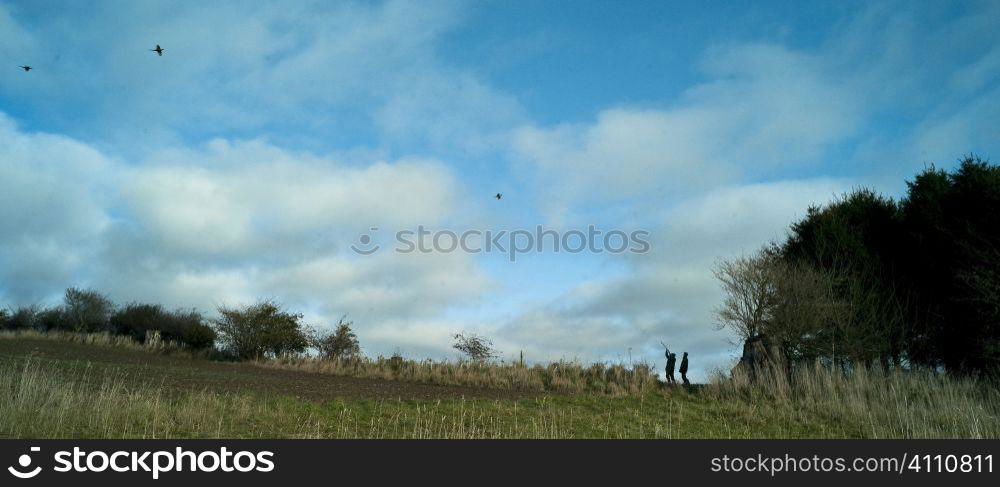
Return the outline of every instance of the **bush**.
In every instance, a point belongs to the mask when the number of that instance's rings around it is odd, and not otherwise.
[[[345,359],[354,358],[361,354],[361,349],[357,337],[351,328],[353,322],[345,321],[343,317],[338,323],[335,331],[331,333],[321,334],[317,333],[312,340],[312,346],[317,349],[322,357],[328,359]]]
[[[112,333],[122,335],[128,335],[140,343],[144,341],[147,331],[161,329],[164,312],[160,305],[131,303],[116,311],[109,320]]]
[[[269,356],[273,357],[304,352],[310,343],[308,335],[301,322],[303,315],[286,312],[278,305],[270,301],[262,301],[242,308],[218,307],[220,318],[214,321],[215,329],[224,349],[238,359],[245,360],[257,359]]]
[[[216,333],[199,312],[195,310],[182,311],[182,309],[166,314],[167,325],[162,338],[178,342],[190,348],[198,350],[210,348],[214,346],[217,337]]]
[[[65,312],[61,307],[53,307],[43,309],[37,312],[35,318],[34,329],[42,332],[55,331],[70,331],[72,328]]]
[[[483,362],[498,356],[499,352],[495,349],[492,341],[484,337],[473,334],[458,333],[453,336],[455,340],[453,347],[461,352],[474,362]]]
[[[0,329],[7,330],[28,330],[36,328],[39,311],[38,306],[22,306],[12,311],[4,310],[0,312]]]
[[[153,304],[132,303],[116,310],[114,304],[106,297],[94,291],[84,291],[74,288],[66,290],[63,306],[42,309],[36,306],[23,306],[13,310],[0,310],[0,330],[36,330],[41,332],[60,331],[79,333],[107,332],[112,334],[128,336],[140,343],[145,343],[148,332],[157,332],[161,339],[193,349],[205,349],[214,346],[216,333],[199,312],[192,310],[165,311],[162,306]]]
[[[17,329],[13,319],[13,314],[8,310],[4,309],[0,309],[0,330],[15,330]]]
[[[115,312],[110,319],[111,331],[116,334],[127,335],[139,342],[144,343],[149,332],[158,331],[161,339],[180,344],[193,349],[205,349],[213,346],[216,337],[213,329],[207,325],[202,315],[195,310],[167,312],[160,305],[132,303]]]

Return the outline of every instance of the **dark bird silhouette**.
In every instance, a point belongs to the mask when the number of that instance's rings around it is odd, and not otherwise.
[[[18,66],[26,72],[31,71],[29,70],[34,69],[30,66],[24,65],[20,66]]]
[[[495,196],[496,199],[498,200],[502,199],[502,195],[501,193],[497,193]]]
[[[156,49],[150,49],[150,51],[156,52],[159,56],[163,56],[162,55],[165,50],[158,44],[157,44],[155,48]]]

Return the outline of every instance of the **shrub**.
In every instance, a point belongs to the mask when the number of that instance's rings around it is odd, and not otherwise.
[[[71,331],[72,327],[67,315],[61,307],[53,307],[43,309],[35,314],[34,329],[42,332],[55,331]]]
[[[495,349],[492,341],[484,337],[473,334],[458,333],[453,336],[455,341],[453,347],[461,352],[474,362],[483,362],[498,356],[499,352]]]
[[[140,343],[144,341],[147,331],[161,329],[164,313],[161,305],[130,303],[114,313],[109,320],[112,333],[122,335],[128,335]]]
[[[257,359],[269,356],[278,356],[303,352],[309,345],[308,335],[301,322],[303,315],[286,312],[278,305],[270,301],[261,301],[242,308],[231,308],[223,305],[218,308],[220,317],[214,321],[215,329],[226,351],[240,360]]]
[[[0,309],[0,330],[7,330],[9,325],[10,312],[6,309]]]
[[[340,319],[334,332],[323,334],[318,333],[312,338],[313,347],[317,349],[322,357],[328,359],[347,359],[357,357],[362,352],[356,335],[351,328],[354,323]]]
[[[169,325],[164,333],[163,338],[181,343],[193,349],[205,349],[213,347],[217,337],[216,333],[199,312],[195,310],[182,311],[178,310],[165,315]]]
[[[160,338],[164,340],[177,343],[193,349],[204,349],[213,346],[215,339],[215,331],[207,325],[202,315],[195,310],[167,312],[160,305],[132,303],[114,313],[110,319],[111,332],[122,335],[128,335],[140,343],[144,343],[149,332],[158,332]]]
[[[6,310],[2,311],[2,320],[0,320],[0,329],[9,330],[27,330],[36,328],[39,309],[37,306],[21,306],[11,312]]]

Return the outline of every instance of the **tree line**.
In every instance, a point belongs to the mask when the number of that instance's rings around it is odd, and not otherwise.
[[[12,331],[27,330],[40,332],[103,333],[131,337],[136,343],[145,344],[152,340],[162,340],[194,351],[210,351],[213,358],[233,360],[255,360],[303,354],[313,351],[321,358],[343,360],[360,358],[362,353],[358,338],[353,329],[354,323],[342,317],[332,330],[321,330],[306,324],[302,314],[289,311],[272,300],[261,300],[249,305],[239,306],[222,305],[217,308],[217,317],[209,319],[195,309],[169,310],[158,304],[132,303],[118,306],[106,296],[94,290],[70,288],[64,292],[62,304],[50,307],[24,306],[11,309],[0,309],[0,330]],[[464,332],[454,334],[452,347],[473,362],[482,363],[499,357],[499,352],[488,338],[473,333]]]
[[[766,245],[754,254],[720,262],[714,270],[725,291],[725,299],[717,311],[718,325],[734,330],[744,341],[765,338],[793,362],[820,360],[846,368],[859,363],[877,363],[887,367],[931,367],[964,374],[1000,372],[1000,167],[969,155],[951,172],[930,166],[908,182],[906,195],[897,201],[862,187],[827,205],[810,207],[805,217],[792,224],[786,240]]]
[[[246,306],[219,306],[217,318],[209,319],[195,309],[169,310],[158,304],[134,303],[117,306],[106,296],[94,290],[70,288],[65,291],[61,305],[49,307],[23,306],[12,309],[0,309],[0,330],[31,330],[40,332],[107,333],[130,337],[140,344],[155,338],[193,350],[212,350],[215,357],[238,360],[253,360],[305,352],[310,348],[327,358],[350,358],[360,355],[361,349],[356,335],[352,329],[353,323],[342,317],[332,331],[321,331],[305,324],[302,314],[287,311],[273,301],[265,300]]]

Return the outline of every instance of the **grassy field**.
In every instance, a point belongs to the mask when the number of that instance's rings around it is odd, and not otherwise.
[[[93,339],[58,339],[29,335],[1,335],[0,340],[0,438],[616,438],[1000,438],[1000,393],[991,385],[929,373],[888,373],[863,369],[848,377],[820,369],[800,370],[792,386],[779,375],[753,386],[734,379],[690,388],[647,387],[642,392],[559,392],[521,388],[476,387],[451,379],[436,383],[428,376],[393,379],[348,376],[343,368],[327,372],[315,364],[261,364],[216,362],[171,349],[150,350],[134,344]]]

